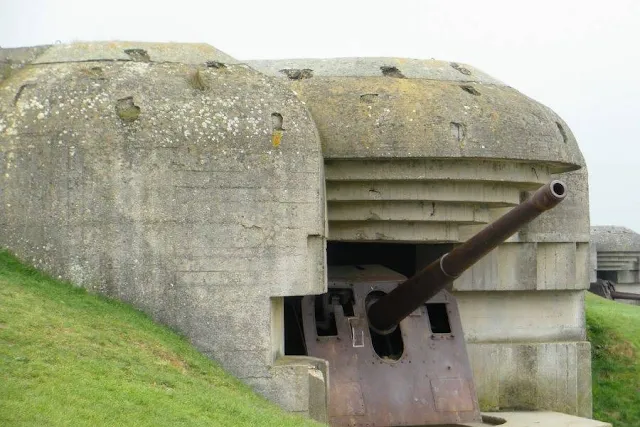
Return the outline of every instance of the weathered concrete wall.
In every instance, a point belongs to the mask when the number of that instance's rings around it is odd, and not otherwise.
[[[456,296],[461,311],[465,313],[463,320],[463,327],[467,343],[498,342],[512,343],[521,342],[568,342],[585,340],[584,292],[568,292],[564,291],[550,292],[528,291],[488,292],[457,292]]]
[[[318,406],[309,395],[298,390],[315,390],[326,378],[320,362],[309,359],[283,359],[282,296],[324,292],[325,288],[325,208],[322,154],[316,128],[305,107],[286,86],[247,67],[207,45],[127,43],[80,43],[52,46],[0,82],[0,230],[0,247],[6,247],[37,267],[82,286],[128,301],[187,335],[200,350],[289,410],[308,413]],[[15,56],[16,51],[2,51],[0,57]]]
[[[518,410],[530,410],[534,408],[543,408],[590,418],[592,409],[591,382],[591,365],[590,346],[588,342],[572,341],[574,342],[471,343],[467,345],[474,373],[474,378],[482,406],[488,410],[495,408]]]
[[[463,241],[514,206],[536,188],[556,177],[567,182],[570,194],[560,206],[531,223],[454,282],[480,398],[487,408],[506,407],[561,410],[590,417],[591,411],[589,355],[585,334],[583,289],[588,288],[589,230],[587,168],[569,127],[552,111],[468,65],[443,62],[384,58],[359,58],[351,59],[255,61],[249,65],[288,81],[293,90],[305,101],[319,129],[325,160],[330,240],[351,241],[402,242],[418,243],[418,269],[431,260],[428,244]],[[537,363],[524,363],[515,353],[535,351]],[[513,388],[514,381],[527,387]]]

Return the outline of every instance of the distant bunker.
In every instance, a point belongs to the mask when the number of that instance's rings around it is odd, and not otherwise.
[[[299,297],[327,292],[327,266],[379,264],[408,276],[509,209],[551,178],[561,177],[572,191],[560,207],[530,224],[453,282],[481,409],[521,408],[555,410],[586,416],[591,414],[590,348],[585,335],[583,290],[589,287],[589,234],[587,169],[575,139],[565,122],[548,108],[468,65],[431,60],[364,58],[240,62],[208,45],[104,42],[0,50],[0,245],[49,273],[132,304],[185,334],[199,349],[261,393],[287,409],[326,421],[327,368],[323,360],[307,357],[299,334]]]
[[[614,286],[617,293],[623,293],[616,298],[618,301],[636,305],[640,304],[640,235],[634,231],[624,227],[614,226],[593,226],[591,230],[591,286],[602,286],[602,281],[609,281]],[[611,299],[611,294],[604,293]]]

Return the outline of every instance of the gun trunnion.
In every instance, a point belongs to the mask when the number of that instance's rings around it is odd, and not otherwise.
[[[302,298],[302,323],[308,355],[329,360],[329,419],[331,426],[400,426],[445,424],[480,421],[481,418],[456,300],[445,288],[467,269],[543,212],[553,208],[566,197],[567,189],[563,181],[553,180],[539,189],[530,197],[468,240],[433,262],[409,279],[385,267],[377,265],[335,266],[329,268],[329,288],[326,294]]]

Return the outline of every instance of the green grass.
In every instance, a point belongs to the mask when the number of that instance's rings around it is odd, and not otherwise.
[[[610,422],[616,427],[640,427],[640,307],[615,302],[587,293],[586,304],[588,335],[592,345],[593,399],[593,419]]]
[[[5,251],[0,251],[0,426],[282,426],[319,425],[286,413],[257,395],[189,345],[187,341],[171,331],[152,322],[148,317],[126,305],[87,293],[83,290],[54,280],[21,264]]]

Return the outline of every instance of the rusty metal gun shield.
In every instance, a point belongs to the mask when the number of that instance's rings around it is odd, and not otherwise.
[[[407,278],[382,266],[370,265],[366,266],[329,267],[329,293],[321,296],[305,296],[302,303],[303,324],[308,355],[329,360],[329,413],[331,426],[409,426],[480,421],[480,414],[456,301],[448,292],[442,291],[403,320],[393,332],[384,335],[370,329],[366,314],[367,305],[388,293]]]

